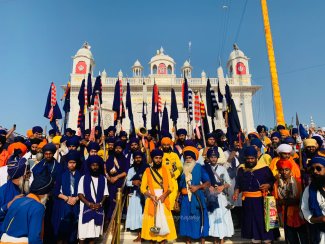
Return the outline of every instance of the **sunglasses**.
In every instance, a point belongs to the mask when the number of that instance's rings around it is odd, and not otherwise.
[[[324,167],[318,166],[314,166],[316,167],[311,167],[311,172],[314,172],[316,169],[317,172],[321,172]]]

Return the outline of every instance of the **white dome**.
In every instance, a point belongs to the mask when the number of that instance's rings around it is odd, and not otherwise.
[[[201,74],[201,77],[206,77],[206,72],[203,70]]]
[[[183,65],[183,67],[190,67],[191,66],[189,62],[187,61],[189,60],[186,60]]]
[[[83,47],[79,49],[75,56],[76,57],[77,57],[81,56],[86,57],[90,59],[93,59],[93,56],[90,50],[91,47],[90,46],[86,41],[83,45]]]
[[[101,74],[101,76],[107,76],[106,70],[104,69]]]
[[[150,63],[152,63],[158,61],[168,61],[174,64],[175,64],[175,63],[174,59],[169,56],[164,54],[164,50],[161,46],[160,50],[157,50],[157,54],[153,57],[151,58]]]
[[[133,67],[142,67],[142,66],[138,59],[137,59],[134,64]]]
[[[238,44],[234,44],[233,46],[234,50],[231,52],[229,56],[229,60],[231,60],[239,57],[247,59],[247,58],[243,52],[244,51],[241,51],[237,45]]]

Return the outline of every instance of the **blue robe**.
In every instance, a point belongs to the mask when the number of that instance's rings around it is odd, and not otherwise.
[[[26,197],[20,198],[14,201],[10,207],[6,216],[4,220],[3,225],[1,228],[3,233],[5,233],[10,236],[17,238],[22,237],[28,237],[28,243],[37,244],[42,244],[43,242],[41,238],[42,226],[45,209],[44,205],[37,201],[33,199]],[[32,199],[28,203],[21,207],[22,202],[26,201],[28,199]]]
[[[14,184],[10,179],[7,183],[0,187],[0,227],[0,229],[2,224],[8,210],[7,205],[13,198],[21,193],[21,191],[18,186]]]
[[[118,162],[119,168],[115,167],[114,161],[115,155],[113,154],[114,155],[110,155],[106,163],[106,170],[110,178],[120,174],[124,172],[127,174],[129,167],[127,160],[123,154],[118,155],[116,158],[117,162]],[[114,184],[110,183],[108,183],[109,196],[108,203],[108,210],[106,215],[109,219],[112,215],[116,205],[115,201],[118,188],[121,188],[125,180],[125,178],[119,178]],[[117,172],[113,173],[109,172],[113,169],[114,166]]]
[[[242,202],[242,210],[241,233],[242,237],[247,239],[264,240],[274,240],[273,230],[266,232],[265,228],[264,213],[264,206],[263,197],[255,197],[257,198],[246,197]],[[267,166],[262,168],[254,170],[253,172],[247,171],[246,172],[243,168],[239,168],[236,178],[236,186],[235,188],[240,190],[240,192],[248,191],[249,192],[259,192],[259,186],[263,184],[269,184],[273,187],[275,180],[271,170]]]
[[[206,206],[204,193],[202,190],[198,190],[196,193],[202,205],[203,211],[203,220],[199,202],[194,194],[192,194],[191,203],[189,200],[188,195],[182,195],[181,201],[180,222],[180,236],[189,237],[193,239],[197,239],[209,236],[209,222],[207,208]],[[209,181],[209,177],[207,173],[203,167],[197,162],[192,171],[192,185],[200,185],[200,182],[206,183],[205,182]],[[186,174],[182,174],[180,178],[179,189],[186,188],[185,175]],[[203,230],[201,230],[202,220],[203,222]]]
[[[58,240],[62,239],[67,240],[70,242],[75,242],[77,239],[77,234],[79,211],[79,202],[72,206],[67,203],[62,199],[58,198],[58,195],[62,193],[63,195],[68,196],[77,197],[78,187],[79,181],[81,177],[81,173],[77,170],[72,176],[69,170],[65,170],[63,174],[57,180],[54,189],[54,202],[52,214],[52,222],[54,233]],[[70,176],[74,177],[73,178],[73,187],[74,191],[71,193],[71,181]]]

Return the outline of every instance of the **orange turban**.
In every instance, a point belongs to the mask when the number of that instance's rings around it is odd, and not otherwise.
[[[189,152],[189,156],[192,156],[193,153],[195,156],[194,160],[195,159],[197,161],[199,157],[199,151],[197,150],[198,149],[192,146],[186,146],[183,150],[184,158],[187,153],[188,152]]]
[[[278,160],[278,161],[276,165],[278,169],[285,168],[293,169],[292,168],[293,166],[291,161],[289,160],[282,159]]]
[[[290,131],[285,129],[284,129],[280,130],[281,137],[282,136],[286,136],[286,137],[290,136]]]
[[[161,144],[167,144],[172,145],[172,140],[168,137],[163,137],[161,141]]]
[[[27,130],[26,135],[28,138],[31,138],[33,135],[32,129],[28,129],[30,130]]]
[[[39,149],[42,149],[47,143],[48,142],[43,140],[38,146]]]
[[[8,148],[8,153],[10,156],[14,153],[15,149],[20,149],[22,153],[20,154],[23,155],[27,152],[27,146],[24,144],[20,142],[16,142],[11,144],[10,144]]]

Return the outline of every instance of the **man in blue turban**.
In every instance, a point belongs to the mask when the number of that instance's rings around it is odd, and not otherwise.
[[[78,225],[78,236],[81,243],[85,243],[89,241],[93,244],[99,236],[103,234],[104,214],[104,210],[103,206],[106,199],[109,194],[108,191],[107,182],[103,173],[103,161],[101,157],[97,155],[93,155],[88,157],[87,161],[88,165],[88,173],[81,177],[78,186],[78,194],[80,201],[80,211]]]
[[[38,126],[35,126],[32,128],[33,138],[43,139],[42,136],[43,131],[42,127]]]
[[[26,197],[22,197],[13,201],[8,211],[3,223],[2,229],[4,232],[1,238],[1,243],[11,243],[13,239],[18,243],[31,243],[36,244],[49,243],[42,239],[43,219],[45,212],[45,208],[44,206],[48,198],[48,194],[53,187],[53,182],[51,177],[48,171],[44,171],[39,174],[37,178],[35,178],[30,187],[30,193]],[[45,231],[49,227],[45,225]]]
[[[247,146],[244,150],[245,163],[239,166],[238,172],[236,178],[236,184],[233,199],[237,201],[240,191],[242,194],[242,213],[241,234],[242,238],[250,239],[254,242],[259,243],[262,241],[265,243],[270,243],[274,239],[273,230],[267,231],[265,230],[264,207],[263,196],[263,192],[267,192],[273,186],[275,179],[272,172],[266,164],[258,163],[257,157],[258,153],[254,146]]]
[[[187,133],[186,129],[181,128],[177,130],[176,134],[177,138],[175,142],[174,148],[175,148],[174,150],[178,155],[181,159],[182,153],[183,155],[183,150],[185,146],[184,144],[186,139]]]
[[[15,199],[22,197],[24,192],[29,193],[29,185],[28,178],[26,174],[27,170],[27,161],[25,158],[21,158],[17,155],[12,155],[9,159],[7,163],[7,167],[8,179],[7,183],[0,187],[0,228],[7,212],[9,207]],[[27,185],[25,182],[26,179]]]

